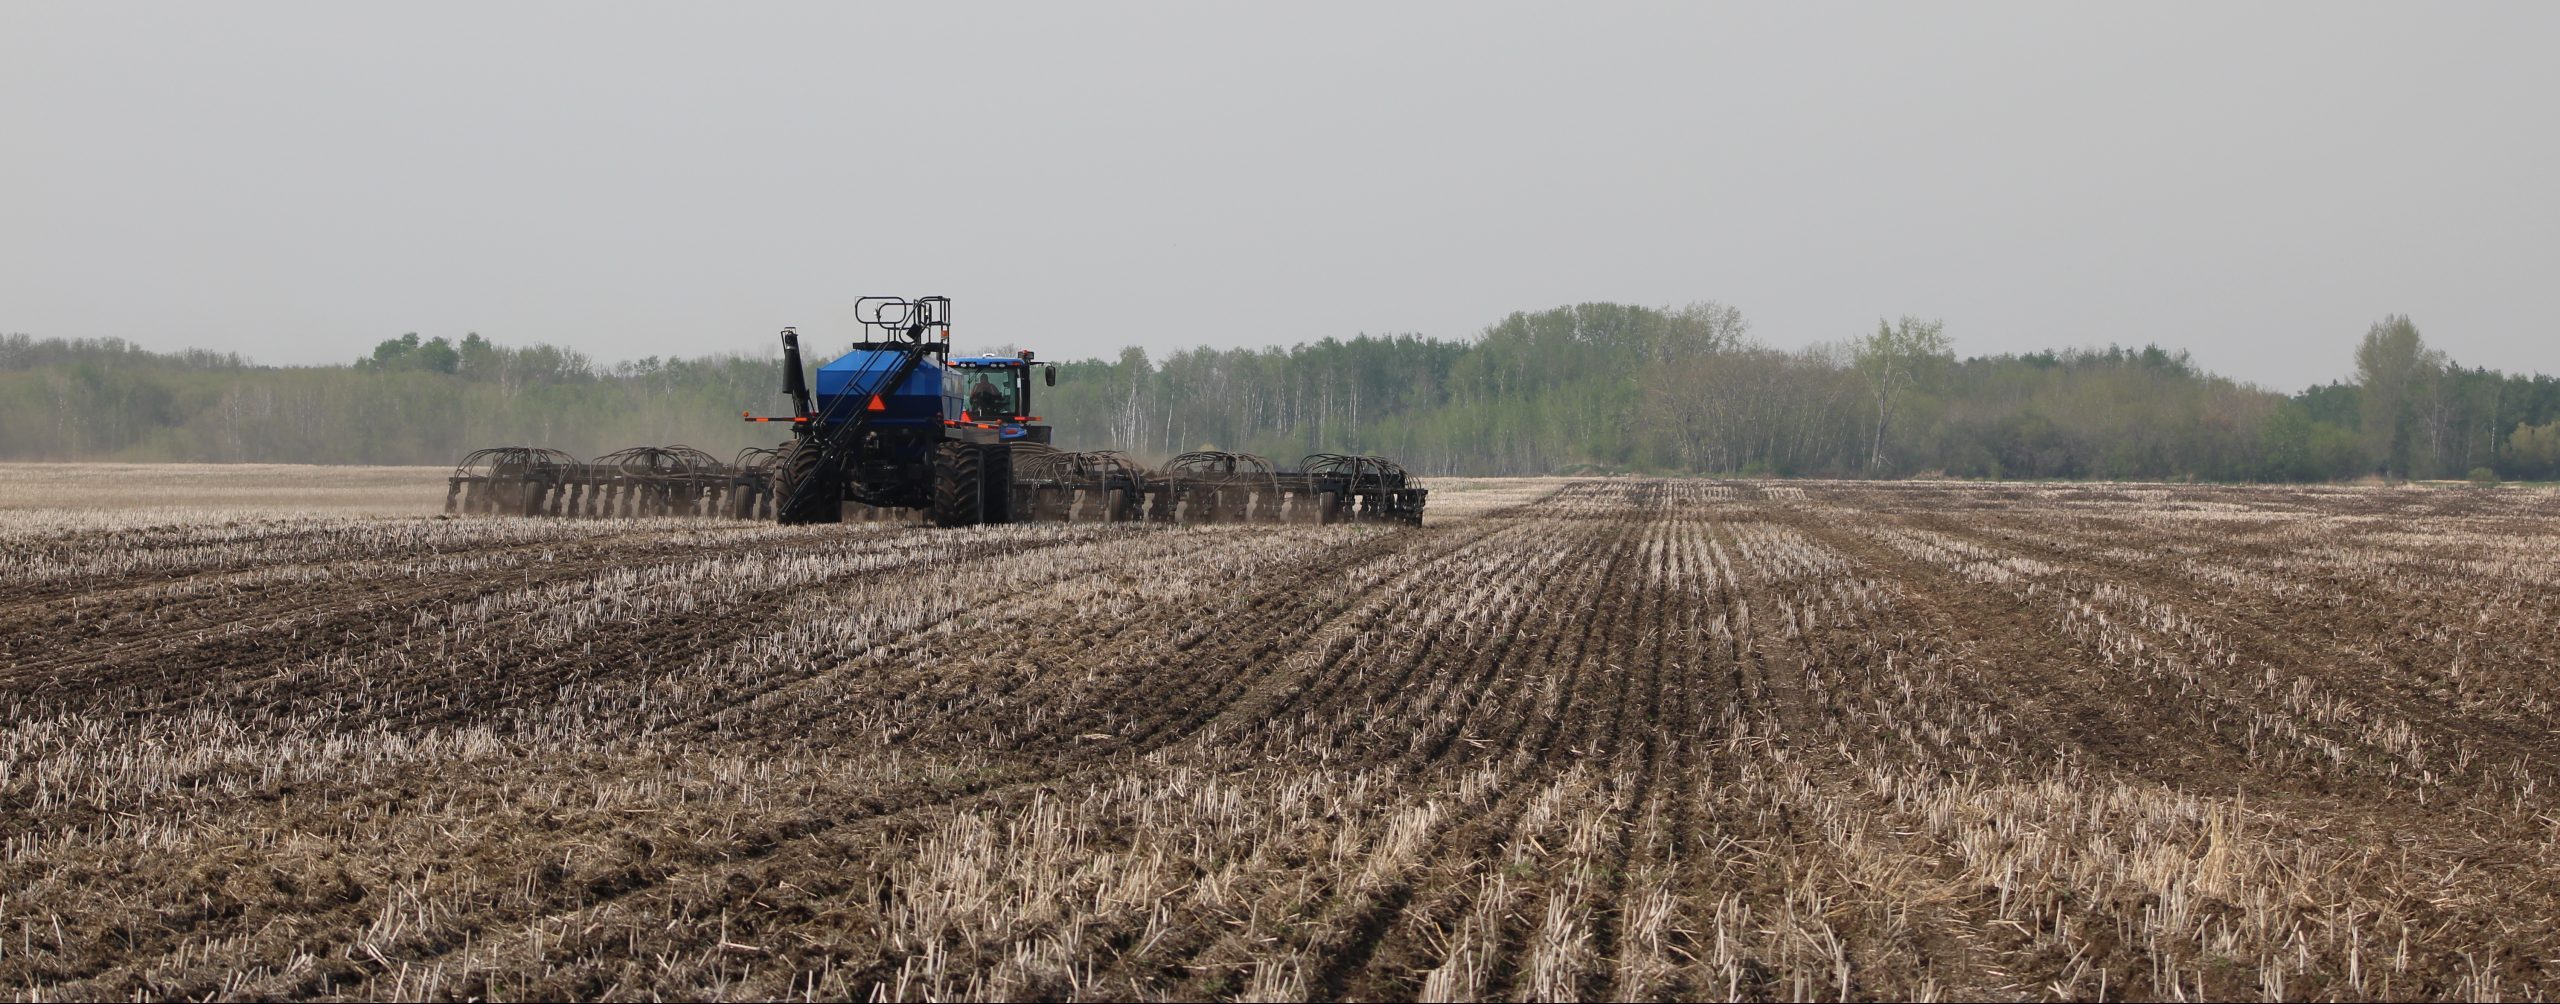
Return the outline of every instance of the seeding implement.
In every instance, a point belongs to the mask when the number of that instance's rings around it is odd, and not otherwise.
[[[679,446],[626,448],[585,463],[557,450],[524,447],[482,449],[466,456],[449,478],[446,513],[576,517],[719,516],[747,519],[772,516],[770,469],[777,451],[749,448],[727,463],[693,447]]]
[[[1166,523],[1383,521],[1420,525],[1427,494],[1399,465],[1379,457],[1315,453],[1288,471],[1255,454],[1215,451],[1184,453],[1157,470],[1117,452],[1074,452],[1051,449],[1051,429],[1032,413],[1034,355],[952,357],[950,350],[950,301],[943,297],[865,297],[856,306],[869,336],[807,376],[795,330],[783,329],[783,389],[794,409],[789,416],[744,416],[748,421],[788,423],[794,438],[776,449],[745,451],[726,463],[687,446],[633,448],[583,462],[557,451],[526,447],[487,448],[467,456],[450,479],[447,512],[571,516],[702,515],[806,524],[918,511],[943,526],[1059,520]],[[1040,384],[1055,386],[1056,367],[1042,366]]]
[[[1246,522],[1332,523],[1358,519],[1420,524],[1427,490],[1412,486],[1404,469],[1381,458],[1323,454],[1306,457],[1298,470],[1275,470],[1267,459],[1254,454],[1205,451],[1183,454],[1161,470],[1151,470],[1116,452],[1067,452],[1016,446],[1013,508],[1027,520],[1195,523]]]

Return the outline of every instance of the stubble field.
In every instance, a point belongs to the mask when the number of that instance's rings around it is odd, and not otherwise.
[[[1435,482],[1429,527],[770,527],[708,521],[438,520],[435,471],[293,514],[297,470],[188,495],[185,471],[51,470],[0,495],[0,985],[25,998],[1774,998],[2544,998],[2560,975],[2560,497],[2531,491],[1589,480]]]

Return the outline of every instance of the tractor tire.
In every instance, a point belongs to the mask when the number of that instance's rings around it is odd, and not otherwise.
[[[982,451],[974,444],[946,442],[936,446],[933,471],[933,492],[931,516],[935,525],[946,527],[973,526],[984,521],[985,482]]]
[[[776,465],[775,507],[778,524],[786,525],[833,524],[843,521],[842,490],[831,472],[822,470],[820,464],[823,451],[817,444],[802,439],[788,447]]]
[[[981,477],[982,481],[981,522],[996,525],[1011,524],[1017,520],[1014,508],[1015,488],[1013,470],[1013,453],[1009,445],[1000,444],[981,448]]]

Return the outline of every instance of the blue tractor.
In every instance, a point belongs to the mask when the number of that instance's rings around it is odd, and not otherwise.
[[[794,329],[783,329],[784,389],[794,409],[789,416],[743,416],[753,422],[789,422],[793,438],[777,449],[749,449],[729,464],[685,446],[635,447],[584,462],[557,451],[517,445],[469,453],[448,480],[447,511],[535,515],[772,517],[785,524],[842,523],[849,502],[881,510],[919,510],[942,527],[1054,520],[1158,524],[1364,521],[1420,525],[1428,491],[1402,467],[1382,457],[1310,453],[1291,471],[1259,455],[1206,449],[1182,454],[1157,470],[1117,451],[1059,451],[1033,408],[1033,378],[1055,387],[1056,367],[1036,364],[1029,350],[1010,355],[952,356],[949,298],[864,297],[855,306],[864,339],[817,368],[813,384]]]
[[[784,329],[784,390],[793,403],[793,415],[749,420],[791,422],[794,436],[775,464],[775,515],[784,524],[840,523],[847,501],[883,508],[924,510],[938,526],[1013,522],[1013,445],[1020,443],[1048,444],[1051,430],[1031,414],[1033,355],[953,357],[950,345],[950,301],[945,297],[865,297],[855,308],[867,334],[846,353],[818,367],[813,390],[803,365],[796,331]],[[1055,386],[1055,367],[1044,366],[1042,384]]]

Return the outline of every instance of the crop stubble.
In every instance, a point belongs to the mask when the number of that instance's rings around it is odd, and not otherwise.
[[[1401,998],[2543,996],[2558,983],[2560,684],[2560,510],[2545,493],[1591,480],[1476,483],[1435,495],[1431,528],[1017,526],[974,530],[24,510],[1,525],[0,974],[21,996],[450,997],[788,996]]]

